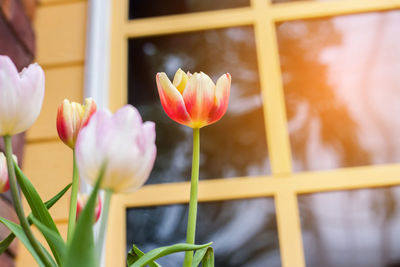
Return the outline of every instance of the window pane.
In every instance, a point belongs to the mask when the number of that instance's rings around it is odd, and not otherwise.
[[[215,255],[215,266],[232,267],[252,267],[267,266],[272,267],[281,266],[274,205],[273,199],[262,198],[252,199],[199,203],[196,236],[196,244],[202,244],[212,241]],[[172,205],[159,207],[127,209],[127,250],[131,248],[132,244],[136,244],[142,251],[146,252],[156,247],[178,243],[185,242],[188,205]],[[183,261],[184,254],[179,252],[156,261],[163,266],[180,266]]]
[[[277,25],[280,59],[287,111],[294,167],[296,171],[329,169],[343,167],[400,162],[400,121],[395,114],[400,114],[400,37],[400,11],[359,14],[320,19],[285,22]]]
[[[299,196],[299,205],[302,225],[303,239],[307,267],[335,266],[368,267],[391,267],[400,266],[400,236],[400,187],[395,188],[366,189],[360,190],[322,193]]]
[[[129,0],[129,18],[131,19],[151,17],[167,15],[180,14],[213,10],[217,10],[249,6],[249,0],[217,0],[219,1],[211,0]]]
[[[203,71],[208,74],[214,81],[225,72],[230,72],[232,76],[232,83],[230,101],[227,113],[219,122],[201,129],[201,158],[200,175],[202,179],[262,175],[269,173],[269,165],[259,82],[253,29],[249,27],[241,27],[227,29],[136,39],[129,40],[129,69],[128,94],[129,102],[138,108],[144,119],[156,122],[157,140],[158,153],[156,162],[148,183],[156,183],[189,180],[191,167],[192,139],[192,129],[176,123],[166,115],[161,106],[155,82],[155,74],[164,70],[171,79],[179,67],[192,72]]]

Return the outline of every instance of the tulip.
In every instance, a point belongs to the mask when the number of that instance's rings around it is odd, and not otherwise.
[[[109,110],[102,110],[95,113],[86,127],[81,130],[78,136],[75,149],[78,168],[81,177],[93,185],[96,181],[102,168],[105,168],[101,188],[109,190],[113,192],[133,192],[143,185],[147,179],[154,164],[156,154],[155,137],[155,125],[152,121],[143,123],[139,113],[133,106],[127,105],[119,109],[113,116]]]
[[[167,115],[172,119],[177,122],[192,128],[200,128],[218,121],[226,112],[228,105],[231,81],[231,77],[229,73],[222,75],[217,81],[216,86],[209,76],[202,72],[191,74],[178,69],[172,83],[164,72],[157,73],[156,78],[157,86],[160,97],[161,103]]]
[[[78,220],[79,216],[86,204],[89,198],[90,197],[86,194],[78,194],[77,208],[76,211],[76,220]],[[100,196],[98,196],[96,205],[95,209],[95,213],[94,222],[95,223],[99,220],[101,213],[102,208],[102,204]]]
[[[67,145],[71,148],[74,149],[77,137],[80,130],[87,125],[90,119],[97,109],[95,101],[91,98],[87,98],[85,101],[85,106],[75,102],[71,102],[66,99],[60,105],[58,109],[57,118],[57,128],[58,134],[61,140]]]
[[[1,152],[0,153],[0,193],[3,193],[8,191],[9,189],[9,182],[7,166],[6,159],[5,155]]]
[[[8,191],[10,187],[9,186],[9,178],[7,165],[6,156],[3,154],[5,153],[0,152],[0,193],[3,193]],[[12,155],[14,161],[17,162],[18,162],[17,157],[14,155]]]
[[[9,57],[5,56],[0,56],[0,136],[14,135],[24,131],[31,127],[37,118],[40,112],[44,95],[44,86],[45,82],[44,73],[41,67],[37,64],[32,64],[18,73],[17,69]]]

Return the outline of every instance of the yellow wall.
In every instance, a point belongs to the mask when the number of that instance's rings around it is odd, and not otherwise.
[[[56,128],[56,113],[58,105],[65,98],[79,102],[83,100],[83,85],[87,3],[83,0],[40,0],[35,21],[35,29],[37,41],[37,55],[36,60],[44,69],[46,77],[46,91],[42,111],[35,125],[28,132],[23,169],[36,187],[44,200],[48,200],[68,183],[70,182],[72,175],[72,151],[58,139]],[[66,234],[69,195],[56,204],[51,211],[62,234]],[[32,258],[21,244],[17,261],[17,266],[36,266]]]

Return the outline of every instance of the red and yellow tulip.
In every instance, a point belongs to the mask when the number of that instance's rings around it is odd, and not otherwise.
[[[70,102],[69,100],[65,99],[58,109],[57,120],[57,128],[58,134],[60,138],[65,144],[74,149],[77,137],[80,130],[87,125],[91,117],[96,111],[97,107],[95,101],[91,98],[87,98],[84,105],[74,102]]]
[[[218,79],[216,84],[212,81],[210,77],[203,72],[191,74],[178,69],[172,83],[164,72],[157,73],[156,78],[158,90],[160,97],[161,103],[165,111],[170,118],[177,122],[192,128],[201,128],[216,122],[225,114],[228,106],[231,81],[231,77],[229,73],[224,74]]]

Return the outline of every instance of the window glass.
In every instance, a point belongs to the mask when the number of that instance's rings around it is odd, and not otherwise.
[[[201,129],[200,134],[201,142],[200,179],[264,175],[270,172],[267,149],[261,96],[257,66],[253,28],[249,27],[233,28],[163,36],[134,39],[129,40],[128,95],[128,102],[138,108],[144,120],[156,121],[157,137],[156,141],[158,152],[156,162],[148,183],[158,183],[174,181],[188,181],[190,177],[192,145],[192,129],[174,122],[165,114],[160,103],[156,86],[155,77],[156,73],[163,71],[172,79],[176,71],[180,66],[183,70],[194,72],[202,71],[208,74],[215,81],[225,72],[231,73],[232,81],[230,101],[227,113],[219,122]]]
[[[249,0],[217,0],[219,1],[211,0],[129,0],[129,18],[131,19],[151,17],[167,15],[180,14],[213,10],[217,10],[249,6]]]
[[[333,1],[331,0],[271,0],[273,4],[274,3],[281,3],[296,2],[312,1],[317,1],[321,2],[328,1]]]
[[[294,169],[298,171],[309,170],[320,170],[354,166],[393,163],[400,162],[400,121],[397,116],[400,112],[400,34],[400,11],[382,12],[341,16],[330,18],[293,21],[277,24],[277,31],[282,77],[284,89]]]
[[[306,262],[307,267],[336,266],[369,267],[391,267],[400,266],[400,241],[398,237],[400,233],[400,187],[394,188],[366,189],[359,190],[322,193],[299,196],[299,204]]]
[[[234,267],[258,267],[263,266],[276,267],[281,266],[274,205],[273,199],[266,198],[224,201],[205,203],[200,203],[198,209],[196,243],[201,244],[212,241],[215,255],[215,266]],[[156,247],[178,243],[185,242],[188,205],[172,205],[168,206],[141,208],[132,208],[127,210],[127,251],[131,248],[132,244],[136,244],[142,251],[147,252]],[[156,261],[163,266],[181,266],[185,254],[179,252]]]

